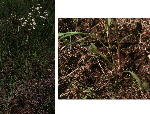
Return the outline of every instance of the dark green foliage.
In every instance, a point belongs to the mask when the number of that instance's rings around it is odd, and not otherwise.
[[[54,43],[54,33],[55,1],[53,0],[0,0],[0,57],[0,93],[3,96],[0,96],[0,100],[3,99],[4,103],[1,110],[6,113],[7,108],[13,107],[14,103],[10,104],[14,99],[18,95],[16,90],[19,88],[21,82],[27,83],[33,80],[40,80],[37,82],[40,86],[41,81],[49,79],[52,80],[52,83],[48,82],[47,88],[49,87],[49,83],[54,86]],[[49,112],[46,112],[47,109],[43,109],[45,113],[49,113],[51,110],[54,111],[54,97],[49,97],[50,95],[54,96],[54,88],[51,89],[51,94],[48,90],[44,90],[41,88],[39,92],[33,93],[37,95],[42,93],[44,97],[48,97],[49,98],[43,99],[40,103],[45,104],[43,103],[47,102],[47,105],[51,105],[52,108],[48,110]],[[26,91],[21,90],[23,94],[20,96],[28,99],[28,97],[24,95]],[[28,86],[31,86],[35,83],[31,83],[28,85],[24,85],[24,88],[28,89]],[[29,94],[33,94],[32,91],[28,93]],[[38,106],[33,106],[34,109]],[[45,100],[49,99],[49,101],[45,101]],[[50,69],[50,72],[47,70]]]

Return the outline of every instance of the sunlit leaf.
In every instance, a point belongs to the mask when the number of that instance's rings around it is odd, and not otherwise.
[[[110,33],[109,28],[110,26],[112,21],[111,18],[108,18],[107,17],[105,26],[107,37],[109,36],[109,31]]]
[[[108,23],[107,21],[109,27],[111,24],[111,20],[112,22],[111,18],[109,18],[107,19]]]

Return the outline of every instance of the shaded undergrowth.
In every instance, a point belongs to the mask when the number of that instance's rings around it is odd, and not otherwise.
[[[0,15],[0,113],[7,114],[50,114],[48,113],[55,114],[55,102],[54,98],[55,94],[54,77],[54,17],[55,14],[54,9],[54,0],[47,1],[47,0],[42,1],[38,0],[33,1],[11,0],[6,1],[2,0],[0,2],[0,10],[1,8]]]

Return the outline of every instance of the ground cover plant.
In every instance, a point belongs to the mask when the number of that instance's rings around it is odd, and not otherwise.
[[[54,84],[54,23],[55,7],[54,0],[0,0],[0,114],[54,114],[55,108],[54,98],[55,94],[54,89],[55,91]]]
[[[150,99],[150,36],[150,19],[146,18],[71,18],[60,18],[58,21],[58,36],[59,40],[58,44],[59,48],[59,76],[58,80],[59,86],[59,98],[62,99]]]

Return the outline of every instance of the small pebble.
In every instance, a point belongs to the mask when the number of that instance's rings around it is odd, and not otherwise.
[[[150,58],[150,53],[148,56],[149,60]]]

